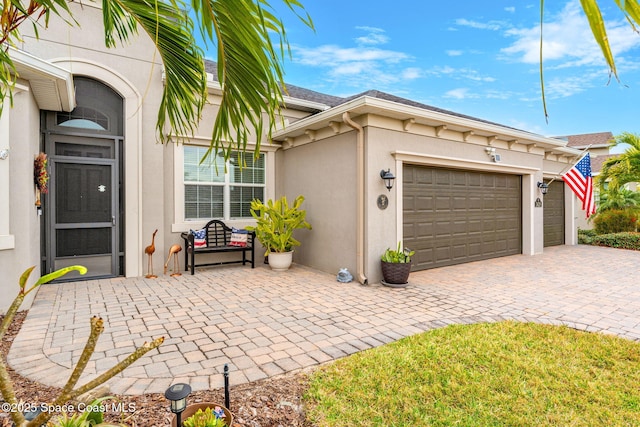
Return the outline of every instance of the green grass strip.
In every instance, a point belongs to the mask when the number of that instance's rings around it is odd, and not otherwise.
[[[455,325],[417,335],[342,359],[315,372],[310,381],[310,388],[305,396],[309,420],[319,426],[595,426],[640,426],[640,344],[620,338],[597,333],[580,332],[567,327],[513,322],[501,322],[491,324]]]

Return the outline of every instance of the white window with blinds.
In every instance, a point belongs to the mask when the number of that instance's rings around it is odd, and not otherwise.
[[[251,218],[250,205],[253,199],[265,200],[265,156],[262,152],[256,159],[250,151],[245,154],[234,152],[226,163],[222,154],[211,155],[201,164],[200,162],[209,147],[198,146],[184,146],[184,220],[197,220],[220,219],[226,220]]]

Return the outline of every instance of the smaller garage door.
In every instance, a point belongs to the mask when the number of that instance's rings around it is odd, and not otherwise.
[[[413,261],[413,270],[420,270],[522,253],[521,232],[521,177],[516,175],[405,165],[403,169],[403,234],[405,246],[416,251]]]
[[[547,194],[543,196],[544,247],[562,245],[565,243],[565,227],[564,204],[564,181],[553,181],[549,186]]]

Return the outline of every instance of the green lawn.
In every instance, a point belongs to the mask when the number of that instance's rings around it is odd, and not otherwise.
[[[431,331],[339,360],[315,372],[312,376],[309,390],[305,396],[309,420],[319,426],[619,426],[640,426],[640,344],[623,339],[596,333],[580,332],[567,327],[511,322],[489,324],[457,325]]]

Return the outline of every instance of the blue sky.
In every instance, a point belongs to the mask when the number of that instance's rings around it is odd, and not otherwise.
[[[462,0],[457,2],[356,0],[302,0],[316,27],[315,33],[307,28],[288,10],[279,6],[279,0],[271,0],[285,24],[292,49],[292,58],[287,60],[285,80],[289,83],[332,95],[349,96],[372,88],[442,108],[548,136],[611,131],[615,135],[625,131],[640,133],[640,35],[634,33],[612,1],[600,0],[622,83],[611,78],[577,1],[545,1],[544,31],[545,79],[549,123],[545,121],[540,93],[539,66],[539,33],[540,1]]]

